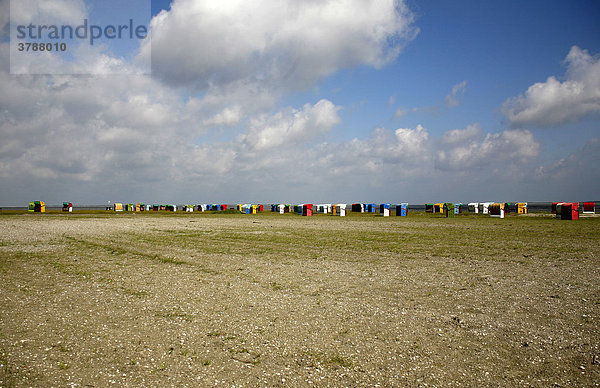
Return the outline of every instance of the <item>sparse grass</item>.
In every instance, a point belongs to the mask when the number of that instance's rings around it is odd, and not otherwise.
[[[136,290],[124,287],[123,286],[122,290],[125,294],[130,295],[141,298],[143,298],[149,295],[150,294],[146,291],[142,290]]]
[[[346,368],[351,368],[352,366],[352,362],[350,358],[344,357],[338,354],[326,358],[326,362],[327,364],[334,365]]]
[[[304,357],[312,362],[326,366],[337,367],[350,368],[354,365],[349,357],[345,357],[337,353],[331,353],[320,350],[310,350],[304,352]]]
[[[65,362],[58,361],[58,367],[62,370],[66,370],[72,367],[71,366],[71,365]]]
[[[278,291],[276,290],[281,290],[283,287],[281,285],[276,282],[270,282],[270,288],[273,290]]]
[[[78,239],[72,239],[72,241],[83,246],[93,249],[102,249],[113,255],[125,255],[129,254],[135,256],[151,260],[155,260],[165,264],[172,264],[176,265],[187,264],[187,262],[170,256],[164,256],[156,254],[150,254],[133,249],[128,249],[118,246],[113,243],[106,244]]]
[[[186,261],[177,259],[173,257],[168,257],[156,255],[152,258],[159,261],[162,263],[167,264],[172,264],[177,265],[186,264]]]
[[[52,260],[47,263],[58,271],[59,271],[68,275],[75,276],[80,277],[78,278],[90,280],[92,276],[92,273],[77,268],[75,265],[69,264],[62,262]]]
[[[600,369],[590,362],[597,353],[599,299],[600,218],[568,222],[548,217],[508,217],[502,221],[483,216],[461,216],[451,219],[414,213],[407,218],[354,215],[344,218],[319,215],[311,218],[276,214],[118,214],[101,212],[86,214],[13,215],[0,218],[4,233],[0,238],[0,324],[0,386],[63,386],[69,383],[103,385],[201,386],[242,384],[277,386],[311,380],[333,386],[413,386],[461,383],[474,386],[523,385],[589,386],[600,378]],[[77,358],[64,358],[77,351]],[[202,370],[192,377],[189,370]]]
[[[194,316],[183,311],[179,308],[173,308],[168,310],[159,312],[156,315],[157,317],[171,319],[178,319],[190,322],[194,321]]]

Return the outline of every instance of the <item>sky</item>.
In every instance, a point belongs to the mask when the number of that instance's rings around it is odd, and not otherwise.
[[[102,20],[135,18],[147,22],[149,37],[133,41],[95,45],[93,50],[73,49],[69,60],[49,54],[26,57],[50,74],[17,73],[11,65],[11,22],[47,15],[77,25],[103,4],[80,0],[20,0],[24,10],[10,10],[9,0],[0,0],[0,183],[0,206],[21,206],[38,199],[47,203],[104,204],[108,202],[183,203],[408,203],[494,201],[600,201],[600,22],[600,1],[347,1],[222,1],[180,0],[147,2],[151,15],[135,9],[107,8]]]

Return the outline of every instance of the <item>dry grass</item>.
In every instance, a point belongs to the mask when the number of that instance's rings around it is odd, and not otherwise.
[[[0,386],[104,386],[114,383],[127,386],[240,386],[413,386],[417,385],[466,386],[591,386],[600,382],[600,328],[600,218],[568,222],[546,217],[511,216],[503,220],[480,216],[463,216],[453,219],[421,215],[403,218],[272,215],[128,214],[84,214],[0,215]]]

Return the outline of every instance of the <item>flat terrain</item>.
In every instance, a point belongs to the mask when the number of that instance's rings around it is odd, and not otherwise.
[[[352,215],[344,218],[330,216],[174,214],[55,214],[0,214],[0,385],[5,386],[234,386],[558,386],[592,386],[600,384],[600,217],[564,222],[545,215],[510,216],[503,220],[482,216],[462,216],[452,219],[414,213],[408,218]]]

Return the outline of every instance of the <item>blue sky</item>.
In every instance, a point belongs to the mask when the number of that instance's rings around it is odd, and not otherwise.
[[[380,70],[364,68],[345,71],[326,80],[318,95],[346,105],[357,103],[357,99],[364,95],[365,105],[356,130],[358,134],[368,126],[385,125],[410,127],[427,122],[430,130],[440,133],[448,129],[461,128],[474,122],[478,122],[490,130],[502,129],[502,117],[497,111],[506,99],[519,94],[535,82],[542,82],[552,75],[563,76],[565,71],[563,61],[571,46],[577,45],[594,53],[600,53],[600,25],[595,16],[600,14],[600,3],[592,1],[571,2],[521,1],[488,2],[474,1],[441,2],[437,1],[415,1],[408,4],[415,10],[415,24],[420,30],[416,39],[409,44],[395,62]],[[461,98],[461,105],[455,109],[444,109],[444,99],[454,85],[467,80],[466,90]],[[408,115],[400,119],[392,119],[397,106],[416,107],[439,106],[438,112]],[[395,96],[396,104],[388,105],[389,96]]]
[[[0,204],[7,206],[42,198],[47,202],[104,203],[108,200],[127,202],[374,202],[599,200],[600,189],[599,133],[600,93],[600,3],[593,1],[457,1],[304,2],[292,0],[270,3],[177,0],[152,2],[152,37],[131,53],[138,60],[152,60],[151,76],[13,76],[4,67],[0,82],[8,94],[0,100],[0,130],[5,141],[0,150],[0,176],[8,187],[0,193]],[[73,8],[86,2],[79,0],[49,0],[44,3]],[[7,64],[6,37],[0,55]],[[122,64],[131,71],[136,64]],[[136,13],[120,9],[109,12]],[[3,10],[9,1],[0,0]]]

